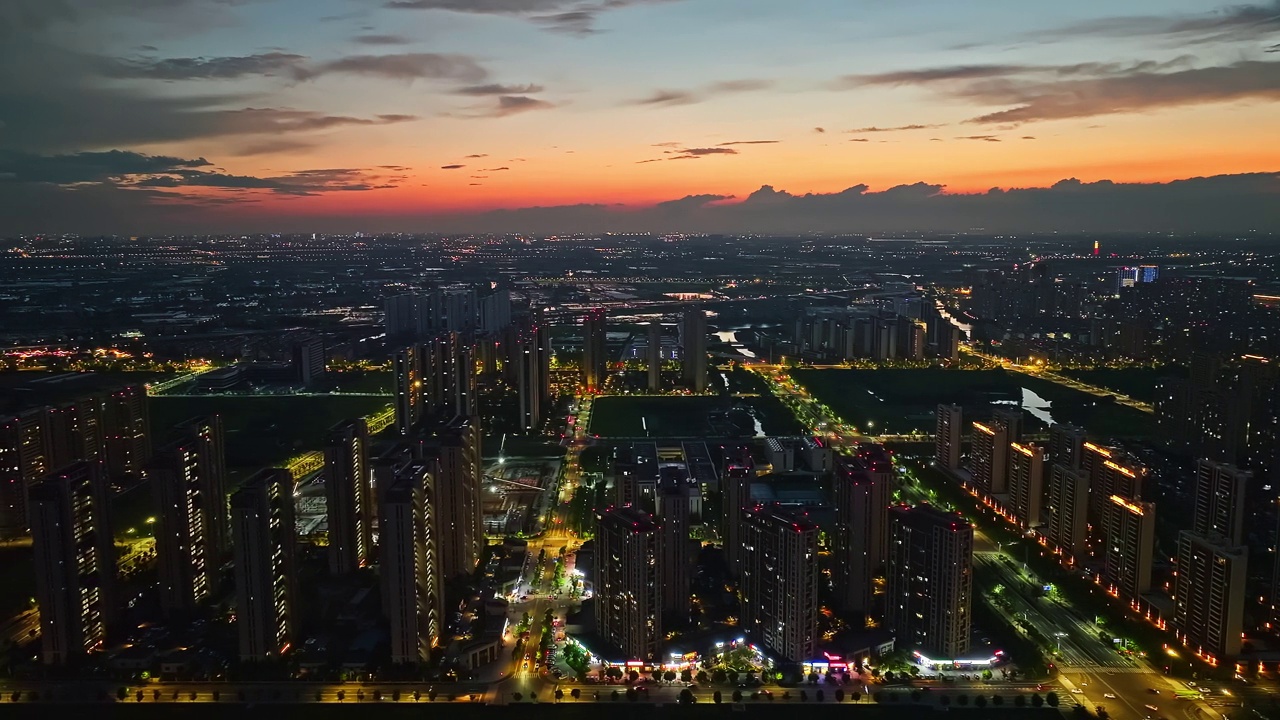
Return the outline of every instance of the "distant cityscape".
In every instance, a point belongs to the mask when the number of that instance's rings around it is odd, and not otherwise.
[[[494,705],[570,702],[883,704],[933,710],[1050,708],[1112,718],[1273,716],[1280,649],[1280,242],[1263,238],[1135,236],[312,236],[22,237],[0,242],[0,701],[121,703],[456,703]]]

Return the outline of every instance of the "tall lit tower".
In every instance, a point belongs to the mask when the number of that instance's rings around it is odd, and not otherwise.
[[[608,362],[606,340],[606,316],[603,309],[597,308],[588,312],[584,320],[583,383],[588,393],[598,393],[603,390],[607,373]]]
[[[884,563],[886,554],[888,509],[891,497],[890,479],[892,475],[891,465],[882,452],[882,458],[867,458],[839,456],[836,462],[834,481],[834,493],[837,521],[834,542],[835,586],[839,605],[845,610],[866,613],[871,611],[875,574]],[[878,464],[889,468],[886,473]]]
[[[700,307],[691,307],[684,312],[682,323],[683,366],[684,379],[692,391],[699,393],[706,391],[708,379],[707,332],[706,312]]]
[[[34,486],[30,492],[30,513],[43,662],[52,665],[65,665],[91,651],[102,649],[118,606],[116,602],[116,560],[109,518],[110,487],[99,463],[83,461],[62,468]]]
[[[330,570],[335,576],[353,572],[367,565],[372,551],[372,523],[374,516],[371,470],[368,461],[368,428],[364,419],[342,421],[330,429],[324,450],[325,460],[325,483],[328,523],[328,551]]]
[[[296,597],[295,549],[296,533],[294,517],[293,480],[288,470],[268,467],[248,479],[231,497],[232,532],[234,547],[236,613],[240,660],[252,662],[277,659],[289,650],[295,627]]]

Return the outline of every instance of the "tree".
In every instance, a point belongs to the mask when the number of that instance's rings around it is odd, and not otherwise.
[[[784,700],[789,700],[791,699],[791,695],[790,691],[784,691],[782,696]]]
[[[969,696],[965,694],[960,694],[956,700],[958,705],[963,706],[967,706],[969,703]]]
[[[420,701],[421,696],[421,692],[419,690],[415,690],[413,693],[413,698],[415,703],[416,702]]]
[[[431,688],[428,693],[428,697],[429,701],[434,702],[438,696],[438,692]]]
[[[573,688],[570,693],[571,697],[575,700],[580,699],[581,695],[581,690],[578,688]]]
[[[845,698],[845,693],[843,689],[837,689],[834,694],[836,702],[843,702]]]
[[[681,671],[680,676],[681,681],[685,683],[689,683],[693,681],[693,674],[691,670],[686,668]]]
[[[523,694],[517,691],[513,693],[513,701],[520,702],[523,698]]]
[[[1038,708],[1043,706],[1045,701],[1043,697],[1037,693],[1038,694],[1032,694],[1031,698],[1031,702],[1032,706]]]
[[[819,702],[823,702],[825,699],[825,694],[823,690],[820,689],[815,692],[816,700]]]
[[[730,684],[734,685],[738,684],[739,676],[738,671],[734,670],[730,670],[727,674],[727,678]]]
[[[638,698],[639,693],[637,691],[634,687],[631,687],[626,689],[626,697],[629,702],[635,702]]]
[[[663,679],[668,683],[672,683],[676,680],[678,676],[675,672],[671,670],[667,670],[663,675]]]
[[[1059,706],[1059,698],[1055,692],[1050,692],[1045,695],[1045,700],[1048,705],[1055,708]]]
[[[1004,705],[1004,700],[1003,696],[997,695],[993,695],[991,701],[992,705],[996,707],[1000,707]]]
[[[341,702],[344,701],[346,695],[345,690],[338,690],[336,694],[337,699]]]
[[[620,667],[612,666],[605,671],[606,677],[621,681],[624,675],[624,671]]]
[[[734,703],[738,703],[742,702],[742,694],[740,690],[735,689],[732,694],[732,699]]]
[[[983,670],[982,675],[982,680],[988,681],[992,679],[993,675],[992,671],[988,668]]]
[[[717,690],[713,693],[713,702],[718,705],[722,703],[722,695],[721,691]]]
[[[811,671],[808,676],[807,680],[808,680],[809,684],[817,684],[819,677],[818,673],[815,671]]]
[[[554,693],[554,697],[556,701],[561,701],[564,696],[563,690],[557,687]]]
[[[154,702],[159,702],[161,696],[161,692],[158,688],[152,691],[152,698]]]
[[[142,690],[138,690],[135,695],[136,699],[136,702],[142,702],[144,694]],[[15,692],[12,699],[16,702],[17,700],[17,693]]]
[[[950,706],[951,702],[951,696],[945,694],[941,695],[939,700],[941,705],[945,707]]]
[[[696,700],[691,690],[684,688],[679,695],[679,704],[686,705],[693,704]]]
[[[401,698],[401,692],[398,688],[392,691],[392,698],[393,702],[399,702]]]
[[[373,696],[374,701],[381,702],[383,698],[383,691],[379,689],[374,691]]]
[[[628,676],[631,682],[634,683],[638,681],[640,676],[638,671],[632,670]]]
[[[189,700],[192,702],[196,701],[197,697],[197,693],[195,691],[191,691],[189,694]]]
[[[365,694],[363,689],[358,689],[356,694],[358,702],[363,702],[365,698]]]
[[[985,696],[979,695],[974,698],[974,705],[979,708],[985,708],[987,704],[987,700]]]
[[[124,687],[120,687],[117,691],[117,699],[121,701],[127,700],[128,693],[128,689]]]
[[[700,684],[707,684],[709,680],[708,673],[704,670],[699,670],[696,676],[696,681]]]
[[[854,691],[851,695],[851,702],[857,703],[861,701],[862,695],[860,692]]]
[[[808,702],[808,695],[807,691],[802,689],[799,694],[800,694],[800,698],[801,702]]]
[[[728,677],[726,671],[722,669],[715,669],[712,673],[712,681],[718,684],[722,684],[726,682]]]
[[[1027,702],[1026,696],[1022,694],[1019,694],[1014,697],[1014,702],[1015,706],[1021,708],[1026,706]]]
[[[537,699],[537,695],[536,691],[530,691],[529,696],[531,701],[536,701]]]
[[[616,702],[620,699],[620,695],[619,691],[615,689],[611,694],[611,700]]]
[[[650,674],[654,682],[660,682],[662,678],[662,673],[661,669],[653,669]]]

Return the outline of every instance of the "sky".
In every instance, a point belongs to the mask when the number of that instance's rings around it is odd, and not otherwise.
[[[1011,230],[1280,231],[1280,1],[1227,5],[1189,0],[1038,3],[1012,0],[356,0],[4,0],[0,5],[0,235],[39,232],[466,232]]]

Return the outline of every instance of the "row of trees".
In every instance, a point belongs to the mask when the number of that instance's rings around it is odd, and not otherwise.
[[[1056,693],[1050,692],[1043,696],[1036,694],[1020,694],[1007,698],[1001,695],[994,695],[989,698],[985,695],[951,694],[938,693],[938,703],[945,707],[951,706],[985,708],[989,706],[998,708],[1008,705],[1019,708],[1030,706],[1038,708],[1046,705],[1056,708],[1060,702]],[[925,693],[918,690],[908,693],[883,691],[867,697],[877,703],[892,703],[907,702],[918,704],[925,700]],[[642,692],[633,687],[625,690],[612,690],[609,698],[615,702],[625,698],[633,702],[643,697]],[[768,692],[751,694],[750,699],[774,701],[776,697],[788,702],[794,698],[789,690],[778,695]],[[833,694],[834,702],[843,702],[848,698],[851,702],[858,703],[864,698],[860,691],[847,694],[838,688]],[[691,690],[683,689],[679,696],[679,702],[691,705],[697,700]],[[801,688],[794,697],[801,702],[809,702],[811,698],[808,690]],[[745,696],[741,690],[734,690],[730,696],[732,703],[744,702]],[[812,695],[812,701],[826,702],[826,692],[819,688]],[[725,697],[720,690],[713,692],[713,702],[720,705]],[[577,701],[581,698],[581,689],[573,688],[568,694]],[[558,701],[565,697],[565,692],[558,688],[554,692],[554,698]],[[517,691],[512,698],[518,702],[524,700],[524,695]],[[530,700],[537,701],[536,693],[529,693]],[[600,698],[597,691],[595,698]]]

